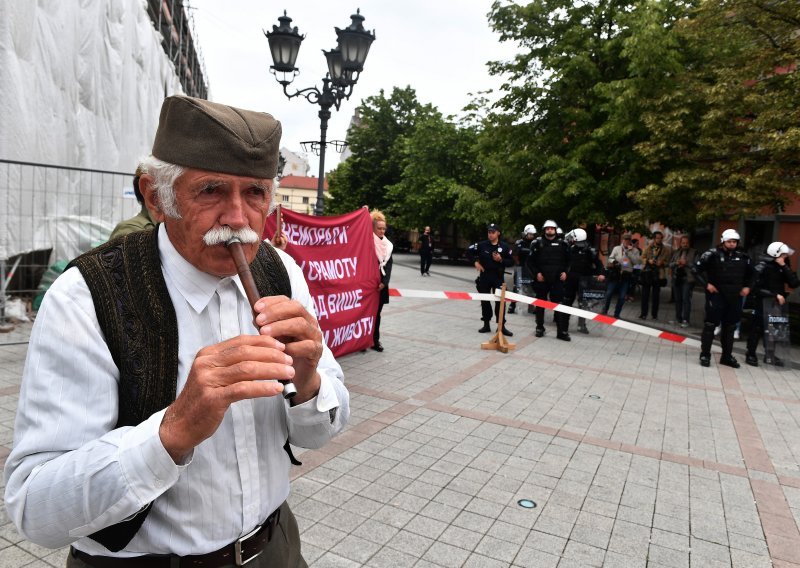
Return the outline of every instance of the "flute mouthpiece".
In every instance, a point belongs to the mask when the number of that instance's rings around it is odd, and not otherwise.
[[[231,245],[232,244],[237,243],[241,244],[241,241],[239,237],[233,236],[224,243],[226,247]]]

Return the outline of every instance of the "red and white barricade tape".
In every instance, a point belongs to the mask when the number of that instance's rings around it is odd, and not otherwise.
[[[700,348],[701,344],[698,340],[677,334],[652,328],[616,318],[581,309],[506,291],[506,300],[537,306],[545,309],[563,313],[642,334],[685,345]],[[485,301],[497,301],[500,296],[500,290],[493,293],[477,293],[453,291],[431,291],[389,288],[389,295],[393,297]],[[712,351],[718,351],[719,347],[713,346]]]

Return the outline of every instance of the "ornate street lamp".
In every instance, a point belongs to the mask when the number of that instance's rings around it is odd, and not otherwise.
[[[323,215],[325,164],[325,152],[327,144],[333,144],[338,149],[343,147],[343,141],[326,141],[328,120],[331,116],[331,106],[339,110],[342,99],[349,99],[362,70],[371,45],[375,38],[374,29],[371,33],[363,28],[364,18],[359,11],[351,16],[351,25],[344,29],[335,28],[337,36],[337,47],[329,51],[323,51],[327,61],[328,72],[322,80],[323,85],[321,90],[314,86],[290,93],[287,88],[293,81],[299,71],[295,64],[301,43],[306,36],[300,34],[297,27],[291,28],[292,19],[287,16],[285,10],[283,16],[278,18],[280,25],[274,26],[272,32],[263,31],[268,40],[273,62],[270,68],[271,72],[282,86],[284,93],[289,99],[302,95],[307,101],[320,107],[318,115],[320,119],[320,140],[306,143],[311,145],[315,152],[319,150],[320,162],[315,215]]]

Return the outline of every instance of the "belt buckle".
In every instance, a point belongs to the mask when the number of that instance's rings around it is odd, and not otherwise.
[[[235,562],[236,566],[243,566],[261,555],[263,550],[258,551],[257,553],[245,560],[242,556],[242,543],[259,532],[263,526],[263,524],[255,527],[252,531],[238,539],[234,542]]]

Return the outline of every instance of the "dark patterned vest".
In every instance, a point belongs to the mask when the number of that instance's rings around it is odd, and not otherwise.
[[[80,256],[69,264],[79,269],[91,293],[97,318],[114,362],[119,370],[119,409],[117,427],[137,425],[175,401],[177,389],[178,351],[179,333],[175,312],[161,268],[158,246],[158,231],[150,229],[133,233],[111,241]],[[274,248],[263,242],[250,268],[261,296],[284,295],[291,298],[291,286],[286,268]],[[132,519],[106,528],[92,535],[93,539],[113,551],[121,550],[133,537],[143,522],[150,506]]]

